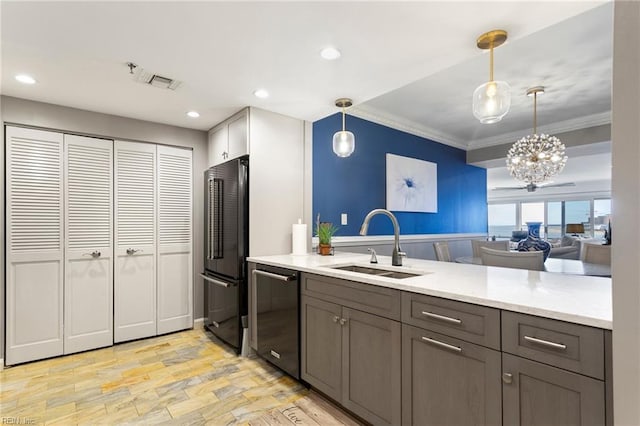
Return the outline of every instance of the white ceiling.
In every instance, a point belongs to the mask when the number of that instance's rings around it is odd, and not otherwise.
[[[206,130],[248,104],[313,122],[337,111],[333,100],[344,96],[354,99],[352,113],[466,149],[509,141],[531,131],[532,101],[523,94],[527,87],[544,84],[548,92],[539,100],[539,127],[556,132],[610,122],[612,3],[605,1],[517,1],[491,2],[479,1],[369,2],[245,2],[114,2],[36,2],[0,1],[2,55],[0,89],[1,94],[197,129]],[[480,125],[472,115],[470,103],[473,89],[488,79],[488,56],[474,45],[477,35],[497,27],[509,31],[508,43],[495,50],[496,78],[508,81],[512,87],[512,109],[498,125]],[[125,63],[132,60],[146,70],[184,82],[176,91],[164,90],[134,82]],[[342,57],[334,62],[321,59],[318,51],[330,44],[342,50]],[[13,79],[20,72],[32,74],[39,83],[26,87]],[[251,95],[256,88],[268,89],[270,97],[263,100]],[[199,110],[200,119],[187,118],[186,111]]]

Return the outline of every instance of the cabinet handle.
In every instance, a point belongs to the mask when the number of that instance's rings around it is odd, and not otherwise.
[[[442,342],[439,341],[431,338],[425,337],[423,335],[422,340],[423,340],[436,346],[449,350],[460,353],[462,352],[462,348]]]
[[[346,324],[347,320],[343,318],[341,318],[339,322],[340,324],[340,325],[344,326]]]
[[[422,314],[430,318],[459,325],[462,324],[462,320],[455,318],[450,317],[437,314],[425,311],[422,311]]]
[[[128,248],[126,250],[126,254],[128,255],[132,255],[138,252],[142,252],[144,250],[140,249],[136,249]]]
[[[273,350],[271,350],[270,353],[274,358],[279,359],[281,358],[280,354]]]
[[[340,319],[339,316],[334,316],[332,319],[334,323],[337,323],[339,320]]]
[[[528,336],[525,335],[523,338],[527,341],[536,344],[543,346],[549,347],[555,349],[562,350],[566,350],[567,346],[563,344],[549,341]]]
[[[503,382],[506,384],[511,384],[513,381],[513,375],[510,373],[503,373],[502,378]]]
[[[85,253],[81,256],[91,256],[93,258],[99,258],[101,256],[101,252],[99,251],[94,251],[90,253]]]

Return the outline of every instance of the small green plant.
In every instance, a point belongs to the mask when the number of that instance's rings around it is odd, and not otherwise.
[[[340,229],[338,227],[329,222],[319,222],[317,225],[316,233],[319,239],[319,243],[323,245],[330,245],[332,236]]]

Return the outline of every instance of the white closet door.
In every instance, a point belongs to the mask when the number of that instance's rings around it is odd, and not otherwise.
[[[113,345],[113,253],[112,216],[113,194],[113,141],[64,134],[65,148],[65,201],[66,221],[65,232],[64,335],[64,353],[67,354],[100,347]]]
[[[9,365],[63,354],[63,161],[63,135],[57,133],[24,128],[6,127],[7,222],[6,361]]]
[[[156,145],[150,144],[115,141],[115,192],[116,196],[115,211],[115,278],[114,341],[119,342],[156,335],[156,167]]]
[[[192,246],[192,150],[157,146],[158,162],[158,189],[159,201],[158,210],[159,214],[158,229],[158,296],[157,331],[161,334],[193,327],[192,305],[193,291]]]

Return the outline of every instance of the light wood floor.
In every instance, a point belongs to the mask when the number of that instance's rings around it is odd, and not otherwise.
[[[176,424],[185,425],[208,424],[219,425],[252,423],[256,425],[285,424],[335,425],[354,424],[349,418],[307,390],[299,383],[259,358],[240,358],[220,343],[215,343],[203,329],[196,329],[169,335],[122,344],[107,348],[7,368],[0,373],[0,423],[27,424]]]

